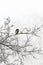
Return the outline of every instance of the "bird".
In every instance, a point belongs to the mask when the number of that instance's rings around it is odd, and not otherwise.
[[[15,32],[15,34],[18,34],[19,33],[19,29],[16,29]]]

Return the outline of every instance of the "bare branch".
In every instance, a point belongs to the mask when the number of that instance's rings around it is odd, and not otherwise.
[[[34,55],[34,53],[38,55],[39,54],[39,55],[43,55],[43,50],[41,49],[41,47],[39,48],[35,46],[34,48],[32,43],[34,42],[30,43],[31,42],[31,37],[33,36],[33,37],[36,36],[36,37],[41,37],[37,33],[42,30],[41,29],[43,27],[43,25],[40,26],[40,27],[35,26],[34,28],[30,28],[29,30],[28,28],[24,28],[22,31],[19,32],[16,35],[15,32],[13,33],[10,32],[13,31],[13,30],[10,29],[15,26],[14,25],[10,25],[10,21],[11,21],[9,17],[8,18],[6,18],[6,21],[4,22],[4,27],[2,26],[0,27],[0,50],[2,51],[4,49],[4,52],[0,52],[0,55],[1,57],[0,57],[0,64],[3,61],[7,65],[9,64],[10,65],[10,64],[7,59],[8,59],[9,55],[13,55],[14,56],[15,55],[15,57],[13,57],[14,58],[14,65],[16,64],[16,65],[24,65],[23,61],[24,62],[25,59],[24,58],[26,58],[26,56],[28,56],[31,55],[32,57],[36,59],[36,56]],[[23,42],[22,43],[23,45],[22,45],[21,46],[19,45],[19,41],[21,41],[21,40],[19,40],[19,36],[21,35],[22,38],[22,35],[26,36],[26,39],[24,38],[25,39],[25,42],[24,42],[25,44],[23,44]],[[15,59],[16,55],[18,56],[18,59]],[[24,29],[26,32],[24,32]],[[19,62],[18,64],[17,62]],[[5,52],[8,51],[8,52]],[[6,57],[5,57],[6,54]],[[9,51],[9,50],[11,50]],[[12,51],[10,52],[10,51]],[[4,59],[6,59],[4,60]],[[11,63],[13,65],[13,64]],[[19,29],[18,29],[19,30]],[[30,36],[31,35],[31,36]],[[24,40],[23,40],[24,41]],[[11,54],[10,54],[11,53]],[[2,55],[2,56],[1,56]],[[4,57],[5,57],[5,58]],[[3,59],[3,60],[2,60]],[[16,64],[17,63],[17,64]]]

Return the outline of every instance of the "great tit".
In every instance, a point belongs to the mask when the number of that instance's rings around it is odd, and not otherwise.
[[[18,34],[19,33],[19,29],[16,29],[15,32],[15,34]]]

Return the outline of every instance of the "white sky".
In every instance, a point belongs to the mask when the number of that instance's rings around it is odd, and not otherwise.
[[[26,25],[26,27],[28,22],[30,26],[31,25],[34,21],[32,19],[33,22],[29,22],[30,20],[29,21],[30,17],[31,17],[35,15],[36,16],[43,16],[43,0],[0,0],[0,25],[4,17],[5,18],[9,16],[13,22],[17,22],[18,26],[20,25],[23,26]],[[23,24],[24,24],[25,25],[23,25]]]

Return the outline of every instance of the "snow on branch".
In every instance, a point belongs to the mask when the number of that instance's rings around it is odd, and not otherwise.
[[[35,37],[41,37],[37,33],[42,30],[41,29],[43,27],[43,25],[40,26],[40,27],[38,27],[35,25],[35,27],[34,28],[28,29],[28,28],[24,28],[21,32],[19,29],[16,29],[15,32],[11,33],[11,31],[14,31],[10,29],[14,27],[14,25],[10,25],[11,20],[10,20],[10,17],[6,18],[6,21],[4,22],[4,27],[2,26],[2,27],[0,27],[0,64],[1,62],[4,62],[4,64],[6,64],[6,65],[24,65],[24,61],[25,59],[24,58],[26,58],[26,56],[28,56],[31,55],[33,58],[36,58],[36,56],[34,55],[34,52],[37,55],[39,54],[39,55],[43,55],[43,50],[41,49],[41,47],[39,48],[39,47],[34,47],[33,44],[30,43],[31,42],[31,38],[33,36],[34,37],[35,36]],[[10,56],[13,57],[13,61],[10,62],[9,59]],[[25,36],[23,38],[20,37]],[[18,57],[15,59],[16,56]],[[21,45],[21,43],[23,44]],[[23,40],[23,39],[25,39]],[[23,42],[23,41],[25,41]],[[21,38],[21,39],[20,39]],[[32,42],[33,43],[33,42]]]

